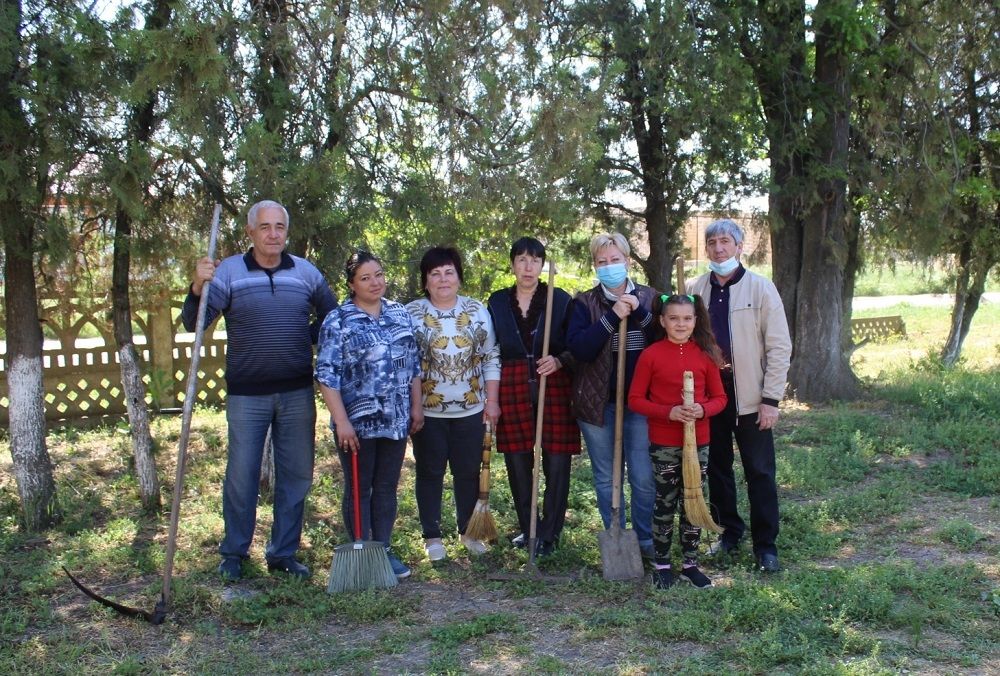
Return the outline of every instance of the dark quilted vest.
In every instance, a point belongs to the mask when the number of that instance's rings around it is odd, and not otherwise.
[[[612,340],[608,339],[603,347],[597,359],[591,362],[578,362],[573,381],[573,410],[576,418],[597,426],[603,426],[604,418],[604,407],[607,403],[612,369]],[[599,286],[576,295],[575,302],[585,304],[592,323],[597,322],[610,306]],[[636,284],[633,294],[639,299],[640,305],[650,309],[655,292],[652,288]]]

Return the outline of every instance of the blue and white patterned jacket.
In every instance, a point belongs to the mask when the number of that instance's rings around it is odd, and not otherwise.
[[[401,439],[407,436],[410,423],[410,388],[413,378],[420,376],[420,361],[411,318],[404,306],[396,302],[382,299],[381,313],[376,320],[349,300],[327,316],[321,328],[315,378],[321,384],[339,391],[349,418],[359,438],[378,438]]]

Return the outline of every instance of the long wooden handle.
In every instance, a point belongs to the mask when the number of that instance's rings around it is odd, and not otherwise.
[[[617,523],[618,515],[620,508],[620,493],[622,486],[623,428],[624,414],[625,361],[627,342],[627,332],[628,316],[620,320],[618,332],[618,342],[615,419],[613,463],[612,506],[612,519]]]
[[[186,455],[198,378],[198,371],[201,347],[203,342],[205,317],[207,312],[207,303],[211,281],[206,281],[202,287],[195,327],[195,339],[192,350],[185,397],[183,404],[181,429],[179,439],[171,513],[166,549],[161,599],[164,604],[169,604],[173,563],[176,547],[176,538],[178,529],[180,500],[182,494],[186,460]],[[216,203],[213,214],[207,255],[208,259],[214,259],[222,205]]]
[[[543,374],[540,378],[537,399],[535,435],[533,454],[534,460],[533,464],[530,520],[528,537],[529,541],[529,561],[533,563],[534,555],[534,543],[537,531],[537,507],[540,477],[539,472],[541,464],[545,393],[547,380],[547,376]],[[548,282],[546,292],[546,304],[541,357],[548,356],[550,344],[554,289],[555,265],[553,261],[549,260]]]
[[[479,480],[479,499],[487,499],[490,489],[490,468],[493,438],[493,432],[491,423],[486,419],[481,460],[481,468]]]
[[[678,255],[675,260],[676,266],[676,293],[681,294],[685,294],[686,292],[685,267],[684,269],[685,261],[683,255]]]
[[[691,406],[694,402],[694,386],[693,373],[690,371],[685,371],[683,375],[683,385],[682,396],[684,406]],[[684,446],[686,450],[690,446],[696,450],[696,436],[695,421],[684,422]]]

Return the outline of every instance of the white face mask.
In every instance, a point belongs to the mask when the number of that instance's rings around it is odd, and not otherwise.
[[[736,257],[734,256],[720,263],[712,261],[709,262],[709,268],[718,275],[723,276],[727,276],[737,269],[739,263]]]

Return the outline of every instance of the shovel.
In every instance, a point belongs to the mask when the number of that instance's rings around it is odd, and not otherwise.
[[[638,579],[643,577],[644,573],[639,545],[636,533],[631,529],[625,530],[620,527],[622,476],[625,362],[627,343],[627,317],[620,321],[618,336],[617,381],[616,394],[616,410],[614,436],[611,522],[609,528],[598,535],[604,579],[611,581]]]
[[[161,596],[152,612],[128,607],[105,598],[85,586],[64,567],[64,571],[76,587],[88,597],[128,617],[139,617],[154,625],[163,624],[170,605],[172,572],[179,518],[180,499],[182,494],[186,460],[186,455],[198,377],[198,368],[204,333],[204,325],[210,281],[206,281],[203,286],[198,308],[194,341],[183,408],[181,429],[178,446],[175,480],[165,559]],[[209,259],[214,259],[222,205],[216,204],[214,209],[207,255]]]

